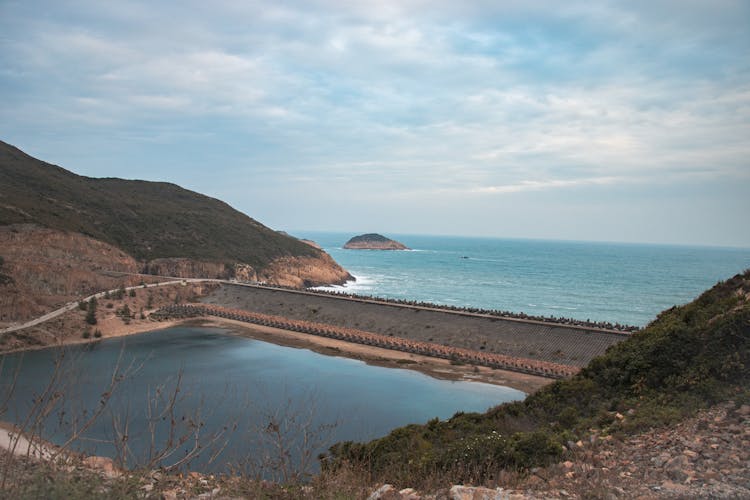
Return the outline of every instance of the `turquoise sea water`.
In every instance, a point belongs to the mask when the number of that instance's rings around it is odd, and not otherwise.
[[[60,349],[50,349],[0,356],[0,401],[8,401],[6,413],[0,407],[0,420],[24,422],[35,398],[45,393],[60,355],[65,353],[64,369],[51,394],[63,396],[44,420],[43,436],[60,444],[96,409],[117,365],[119,373],[131,372],[115,390],[103,413],[73,448],[92,454],[117,456],[115,420],[127,433],[132,455],[128,455],[129,465],[144,465],[152,441],[148,422],[154,425],[157,449],[167,441],[172,414],[164,412],[176,386],[180,386],[174,413],[177,431],[184,430],[190,418],[203,423],[200,441],[209,451],[191,465],[194,470],[228,471],[237,466],[257,474],[250,464],[267,453],[273,458],[275,446],[269,426],[281,426],[291,458],[297,462],[303,456],[299,448],[304,430],[310,430],[312,439],[323,438],[311,451],[313,469],[318,466],[315,457],[336,441],[367,440],[385,435],[393,428],[438,417],[444,419],[459,411],[482,411],[507,401],[522,399],[526,395],[518,390],[487,384],[438,380],[411,370],[382,368],[351,359],[321,355],[308,350],[291,348],[231,335],[220,329],[177,327],[134,336]],[[163,463],[174,463],[193,445],[190,439]],[[227,424],[231,430],[212,443],[211,436]],[[227,445],[216,460],[208,464],[210,453]]]
[[[298,232],[295,236],[312,239],[320,244],[339,263],[357,277],[357,281],[344,287],[346,291],[359,294],[524,313],[537,316],[552,316],[644,326],[664,309],[688,302],[720,280],[726,279],[750,267],[750,249],[579,242],[568,242],[385,234],[409,246],[413,251],[387,251],[345,250],[341,247],[353,234]]]

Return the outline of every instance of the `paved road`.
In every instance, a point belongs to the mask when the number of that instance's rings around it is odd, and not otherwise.
[[[0,334],[9,333],[38,325],[61,315],[78,307],[79,301],[74,301],[44,315],[24,323],[10,326],[4,329],[0,330]],[[183,278],[169,278],[172,280],[152,284],[131,286],[124,289],[127,291],[134,289],[151,288],[155,287],[172,285],[191,282],[221,282],[224,280],[213,279]],[[79,300],[87,301],[95,297],[98,299],[103,297],[108,293],[116,293],[119,287],[115,289],[101,292],[91,295]]]

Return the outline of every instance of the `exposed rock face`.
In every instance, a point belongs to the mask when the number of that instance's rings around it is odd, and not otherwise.
[[[115,288],[121,284],[137,284],[137,278],[133,281],[116,274],[106,274],[111,271],[130,273],[138,273],[138,265],[133,258],[114,246],[76,233],[59,231],[28,224],[20,225],[0,226],[0,254],[4,261],[0,273],[12,279],[0,285],[0,322],[18,321],[40,315],[61,304],[100,290]]]
[[[137,276],[141,272],[152,275],[191,278],[235,278],[241,281],[264,281],[273,284],[298,288],[328,284],[341,284],[354,278],[322,250],[316,256],[294,257],[282,257],[275,260],[259,274],[251,265],[239,263],[206,262],[184,258],[155,259],[145,264],[140,263],[119,248],[78,233],[61,231],[28,224],[0,226],[0,255],[2,262],[0,269],[0,324],[26,320],[39,316],[66,303],[102,290],[139,284],[141,280],[158,281],[157,277]]]
[[[320,250],[322,250],[322,247],[316,242],[311,240],[305,239],[300,239],[300,241]]]
[[[258,273],[258,280],[271,284],[299,288],[311,287],[329,284],[341,284],[354,279],[347,271],[340,266],[325,252],[321,252],[318,257],[282,257],[275,260],[267,267]]]
[[[234,278],[241,281],[257,281],[257,275],[253,267],[247,264],[238,263],[234,265]]]
[[[338,265],[329,255],[321,251],[318,256],[288,256],[277,258],[268,266],[259,271],[247,264],[239,263],[229,266],[221,263],[211,262],[202,262],[184,258],[162,259],[151,260],[144,269],[145,273],[163,276],[232,279],[251,282],[259,281],[274,285],[296,288],[301,288],[331,284],[342,284],[354,278],[345,270]]]
[[[204,262],[186,258],[161,258],[149,261],[143,268],[144,274],[151,274],[160,276],[206,278],[217,278],[224,279],[233,277],[231,268],[227,268],[225,264],[214,262]]]
[[[409,250],[409,248],[400,242],[387,238],[379,234],[371,233],[353,237],[345,244],[343,248],[348,249],[388,250]]]

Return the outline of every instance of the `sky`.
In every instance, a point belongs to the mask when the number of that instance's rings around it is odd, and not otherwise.
[[[750,247],[750,1],[410,1],[200,1],[0,0],[0,138],[43,160],[85,176],[134,178],[170,182],[220,199],[276,230],[368,232],[735,246]]]

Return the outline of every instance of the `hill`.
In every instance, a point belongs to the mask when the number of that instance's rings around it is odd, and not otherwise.
[[[169,183],[111,178],[90,178],[77,175],[62,168],[38,160],[10,145],[0,141],[0,225],[34,223],[50,228],[81,233],[116,246],[142,262],[160,258],[184,257],[209,261],[243,262],[257,268],[263,268],[280,256],[317,256],[319,252],[298,240],[270,229],[219,200],[190,191]]]
[[[352,238],[342,247],[346,249],[358,249],[381,250],[408,250],[408,247],[401,243],[376,233],[369,233],[367,234],[359,235]]]
[[[747,403],[750,398],[750,270],[725,282],[721,282],[689,304],[662,312],[651,324],[625,341],[611,347],[571,379],[556,382],[527,397],[524,401],[500,406],[485,413],[460,413],[445,421],[433,420],[424,425],[412,425],[394,430],[388,436],[366,443],[343,442],[332,447],[323,463],[330,472],[350,466],[366,468],[375,480],[420,488],[454,484],[491,484],[497,481],[501,471],[526,471],[571,457],[580,440],[587,441],[590,436],[630,436],[678,422],[700,410],[730,399],[737,404]]]
[[[110,244],[126,252],[140,262],[146,263],[165,258],[184,258],[226,264],[244,263],[260,271],[285,258],[321,258],[325,253],[294,238],[271,229],[219,200],[168,183],[110,178],[90,178],[77,175],[62,168],[38,160],[10,145],[0,141],[0,225],[33,223],[48,228],[79,233]],[[339,268],[341,276],[337,281],[345,281],[349,274]]]

